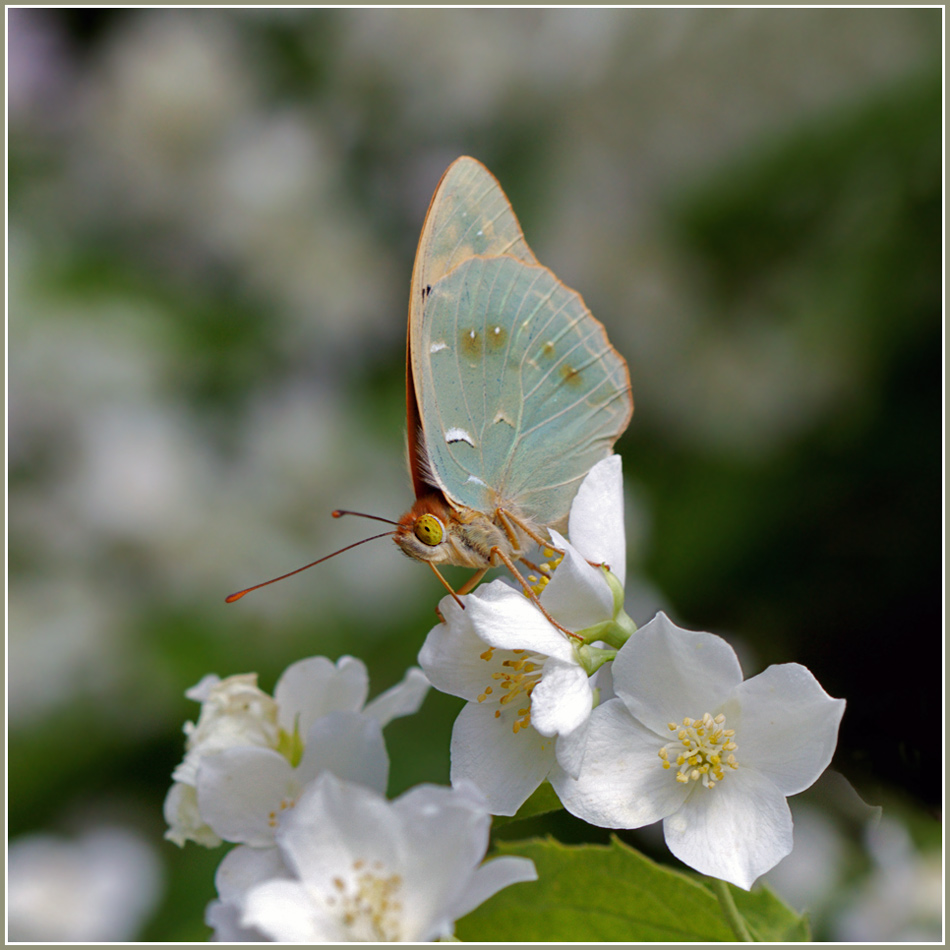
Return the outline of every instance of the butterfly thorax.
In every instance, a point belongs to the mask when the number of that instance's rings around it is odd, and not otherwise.
[[[401,518],[393,540],[407,556],[422,561],[480,569],[492,566],[492,550],[496,548],[511,558],[517,557],[522,548],[514,545],[505,530],[484,513],[470,508],[450,505],[440,493],[433,493],[418,498],[410,510]]]

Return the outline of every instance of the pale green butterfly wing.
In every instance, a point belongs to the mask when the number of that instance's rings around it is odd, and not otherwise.
[[[426,296],[434,285],[460,263],[476,255],[493,256],[508,255],[529,264],[538,263],[525,241],[518,221],[504,193],[494,176],[477,160],[464,155],[451,164],[443,175],[432,197],[419,241],[412,275],[407,342],[407,418],[409,463],[416,497],[425,494],[432,482],[445,489],[428,461],[419,407],[422,402],[421,384],[423,365],[427,358],[427,351],[422,340]]]
[[[426,295],[417,359],[421,417],[430,472],[451,501],[490,514],[496,506],[509,509],[541,525],[562,526],[581,481],[595,463],[610,454],[614,443],[627,426],[633,409],[626,363],[608,342],[603,326],[590,314],[579,295],[561,283],[549,269],[509,257],[470,257],[437,281]]]
[[[410,332],[418,329],[422,319],[416,319],[417,309],[423,301],[426,290],[459,264],[475,255],[488,256],[509,255],[529,264],[538,263],[524,239],[521,229],[508,200],[494,176],[477,160],[464,156],[452,163],[443,176],[433,195],[420,238],[413,271],[410,313]]]

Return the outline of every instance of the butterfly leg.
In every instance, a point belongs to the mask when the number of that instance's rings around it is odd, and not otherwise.
[[[463,610],[465,607],[459,596],[438,570],[434,563],[429,561],[424,562],[428,564],[447,591],[456,601]]]
[[[517,541],[512,526],[515,525],[542,548],[547,548],[555,553],[563,555],[564,551],[556,547],[549,541],[541,537],[526,523],[510,512],[499,508],[495,513],[497,519],[512,541],[513,545],[517,548]],[[603,562],[587,561],[593,567],[604,567],[610,570],[609,565]],[[524,558],[519,558],[535,570],[539,569]]]
[[[536,532],[524,521],[505,509],[497,508],[495,512],[495,518],[507,535],[515,550],[520,548],[519,539],[514,529],[515,525],[526,535],[542,547],[546,547],[556,550],[552,546],[550,541],[542,537]],[[563,554],[562,550],[557,552]]]
[[[519,555],[517,559],[531,570],[538,573],[544,574],[545,570],[544,569],[527,558],[523,556]]]
[[[460,596],[466,594],[473,590],[482,579],[487,572],[489,568],[485,567],[476,571],[457,592]]]
[[[537,595],[517,568],[513,560],[503,551],[497,547],[493,547],[491,551],[492,561],[496,556],[502,562],[521,584],[526,594],[549,622],[559,630],[571,638],[583,641],[583,638],[562,626],[555,620],[541,604]]]

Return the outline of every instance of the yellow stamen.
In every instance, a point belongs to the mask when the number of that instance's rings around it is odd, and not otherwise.
[[[670,758],[674,755],[677,768],[675,779],[678,783],[701,782],[705,788],[711,789],[725,777],[724,766],[734,770],[738,768],[736,756],[737,744],[732,740],[736,730],[722,728],[726,716],[721,713],[714,717],[708,712],[698,719],[684,718],[681,726],[674,723],[668,723],[669,730],[676,733],[676,741],[663,746],[658,753],[663,769],[671,768]]]

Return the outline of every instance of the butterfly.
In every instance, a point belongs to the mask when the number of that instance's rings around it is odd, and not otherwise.
[[[440,563],[474,568],[476,573],[460,592],[473,588],[489,568],[502,562],[525,584],[514,563],[535,543],[546,545],[548,529],[564,529],[577,487],[595,463],[608,456],[632,417],[633,405],[628,368],[580,297],[534,257],[504,191],[488,169],[472,157],[461,157],[450,165],[435,190],[422,230],[412,275],[407,342],[406,384],[408,459],[416,502],[399,521],[393,540],[408,557],[429,563],[451,594],[455,593],[436,569]]]
[[[505,564],[546,616],[534,592],[515,565],[515,560],[536,568],[525,556],[532,544],[549,545],[548,530],[564,530],[572,500],[591,467],[609,454],[631,419],[633,408],[628,368],[578,294],[538,262],[528,246],[507,197],[492,174],[478,160],[463,156],[449,166],[435,190],[423,226],[411,279],[406,365],[407,449],[415,501],[390,534],[406,556],[428,563],[452,596],[470,591],[493,565]],[[475,574],[456,592],[437,569],[440,564],[474,568]],[[353,547],[386,535],[375,535],[265,583],[228,595],[227,602],[297,573]],[[360,513],[337,510],[334,516]]]

